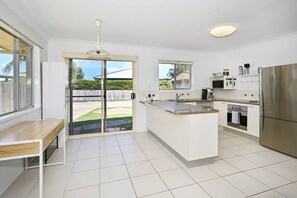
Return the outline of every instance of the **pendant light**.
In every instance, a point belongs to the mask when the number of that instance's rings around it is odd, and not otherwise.
[[[109,52],[103,49],[100,44],[100,34],[101,20],[97,19],[96,21],[97,35],[97,44],[94,48],[87,52],[87,54],[93,57],[96,57],[100,59],[108,59],[109,57]]]

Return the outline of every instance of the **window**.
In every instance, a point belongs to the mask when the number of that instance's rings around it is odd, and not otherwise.
[[[190,62],[180,62],[164,61],[160,61],[159,64],[159,89],[162,90],[172,90],[187,89],[191,89],[191,75],[192,63]]]
[[[22,110],[28,108],[32,106],[32,47],[21,40],[17,38],[0,28],[0,115]]]

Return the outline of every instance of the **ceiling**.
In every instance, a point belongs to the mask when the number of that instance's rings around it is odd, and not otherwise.
[[[291,0],[176,0],[61,0],[1,0],[46,39],[54,38],[96,41],[96,36],[95,19],[100,18],[103,22],[101,29],[101,41],[104,42],[161,47],[193,50],[210,51],[220,51],[252,44],[295,32],[297,32],[297,0]],[[236,32],[229,37],[223,38],[215,38],[209,35],[210,28],[216,25],[228,23],[235,24],[238,28]]]

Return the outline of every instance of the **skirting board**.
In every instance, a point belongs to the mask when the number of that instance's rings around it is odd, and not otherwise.
[[[188,161],[183,157],[179,154],[165,142],[155,134],[149,129],[148,128],[148,133],[152,135],[155,139],[167,149],[176,157],[187,167],[190,168],[198,166],[201,166],[213,163],[216,159],[216,157],[213,157],[201,159],[190,161]]]

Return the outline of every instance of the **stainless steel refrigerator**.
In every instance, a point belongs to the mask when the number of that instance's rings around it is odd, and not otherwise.
[[[285,65],[262,68],[260,78],[260,116],[260,144],[283,153],[297,157],[297,64],[292,64],[290,65]]]

